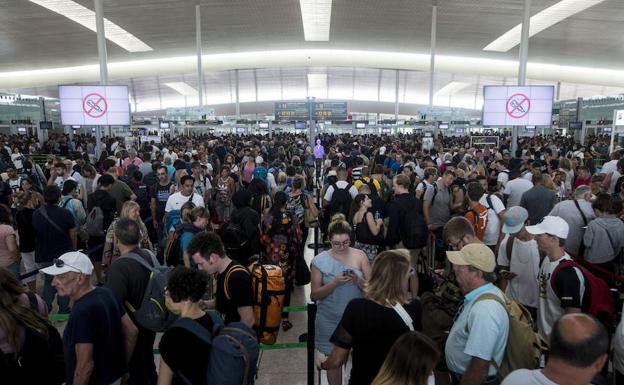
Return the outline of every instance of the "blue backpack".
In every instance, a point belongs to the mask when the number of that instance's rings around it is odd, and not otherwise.
[[[209,331],[196,321],[189,318],[178,318],[171,327],[179,327],[187,330],[204,342],[212,346],[208,362],[207,373],[207,384],[230,385],[253,385],[257,369],[257,363],[259,355],[259,347],[255,331],[241,322],[233,322],[225,326],[223,321],[215,311],[207,311],[213,322],[213,330]],[[176,373],[186,384],[193,385],[185,376]]]
[[[172,210],[168,213],[167,218],[167,220],[165,226],[165,231],[168,232],[172,230],[173,226],[179,223],[181,223],[181,210],[175,209],[177,210]],[[194,192],[193,192],[187,201],[188,202],[192,202],[194,196]]]

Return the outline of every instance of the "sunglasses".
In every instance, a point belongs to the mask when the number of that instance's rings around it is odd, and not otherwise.
[[[58,268],[62,268],[66,266],[72,268],[73,270],[74,268],[76,272],[81,272],[81,270],[76,267],[66,263],[66,262],[61,259],[57,258],[53,260],[54,265]]]

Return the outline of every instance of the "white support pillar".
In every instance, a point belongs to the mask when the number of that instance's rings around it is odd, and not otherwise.
[[[240,109],[239,88],[239,70],[235,68],[235,114],[237,119],[240,119]]]
[[[432,5],[431,37],[430,50],[430,62],[429,95],[429,107],[431,111],[433,104],[434,91],[435,79],[435,58],[436,46],[437,24],[437,0],[433,0]]]
[[[103,10],[103,0],[94,0],[95,15],[96,21],[97,43],[99,62],[100,78],[100,82],[102,85],[106,85],[108,81],[107,54],[105,32]],[[96,125],[96,137],[95,160],[99,158],[102,148],[101,139],[102,131],[101,133],[102,127]]]
[[[528,55],[529,43],[530,17],[531,5],[531,0],[525,0],[524,7],[524,15],[522,24],[520,49],[519,58],[518,83],[519,86],[524,86],[526,83],[526,76]],[[512,128],[512,144],[511,148],[512,156],[516,158],[518,135],[520,127],[516,126]]]
[[[195,7],[196,34],[197,63],[198,83],[198,106],[201,107],[204,105],[203,90],[203,79],[202,56],[202,45],[201,22],[201,13],[199,1],[197,1]]]
[[[397,121],[398,123],[399,109],[399,80],[400,74],[399,69],[395,70],[396,74],[395,91],[395,121]]]

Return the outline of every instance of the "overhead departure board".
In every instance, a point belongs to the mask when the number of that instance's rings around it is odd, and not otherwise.
[[[342,120],[346,119],[348,115],[347,108],[347,102],[316,102],[312,104],[312,113],[313,119],[318,121],[323,120]],[[294,121],[309,120],[309,115],[308,102],[275,102],[275,119],[278,120]]]

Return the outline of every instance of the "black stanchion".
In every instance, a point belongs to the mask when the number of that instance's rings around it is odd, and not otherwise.
[[[309,302],[307,308],[308,320],[307,351],[307,385],[314,385],[314,375],[316,370],[315,363],[315,322],[317,307],[315,302]]]

